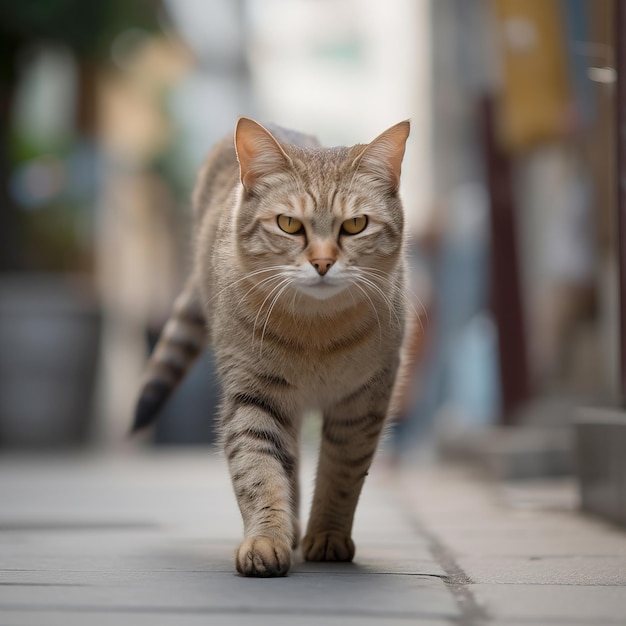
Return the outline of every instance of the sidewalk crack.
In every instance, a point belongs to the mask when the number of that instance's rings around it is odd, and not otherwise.
[[[429,550],[434,559],[447,574],[440,577],[450,590],[461,612],[461,617],[457,624],[461,626],[484,626],[489,623],[490,617],[486,611],[476,600],[469,587],[473,582],[457,563],[449,549],[423,523],[412,511],[406,509],[400,502],[402,508],[410,524],[416,532],[427,540]]]

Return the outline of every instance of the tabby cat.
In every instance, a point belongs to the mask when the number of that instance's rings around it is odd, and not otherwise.
[[[219,423],[223,446],[244,525],[244,539],[235,552],[236,570],[244,576],[281,576],[287,574],[299,536],[298,450],[302,415],[310,408],[320,409],[323,419],[321,447],[312,509],[301,550],[308,561],[351,561],[355,551],[351,533],[356,504],[388,413],[399,366],[406,321],[403,212],[398,192],[401,167],[410,122],[394,125],[366,146],[323,148],[311,137],[272,126],[270,131],[249,118],[239,118],[233,138],[218,143],[202,169],[193,199],[196,228],[194,269],[176,303],[150,361],[136,411],[134,430],[147,426],[208,339],[213,345],[223,394]]]

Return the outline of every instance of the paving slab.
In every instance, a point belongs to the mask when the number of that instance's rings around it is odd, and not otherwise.
[[[69,571],[82,572],[112,570],[120,572],[129,571],[197,571],[233,573],[234,549],[238,539],[212,540],[174,536],[168,533],[151,530],[143,533],[118,532],[114,534],[97,533],[30,533],[27,538],[19,537],[17,533],[0,533],[0,579],[3,571],[19,571],[48,572]],[[373,573],[406,574],[445,576],[445,572],[429,553],[422,543],[407,542],[403,545],[383,545],[360,541],[356,561],[363,570]],[[345,565],[340,564],[297,562],[298,571],[326,572],[335,573]]]
[[[621,587],[550,585],[526,585],[478,584],[471,586],[471,591],[480,605],[486,608],[493,620],[507,625],[516,620],[529,624],[547,624],[560,623],[578,626],[589,624],[596,626],[623,626],[626,622],[626,589]]]
[[[395,617],[451,618],[458,614],[454,602],[445,586],[436,578],[412,576],[372,574],[355,568],[354,573],[328,574],[320,575],[295,572],[290,576],[280,579],[250,579],[219,572],[159,572],[123,573],[111,572],[83,573],[78,576],[59,575],[52,582],[17,581],[13,575],[9,584],[0,584],[0,606],[10,609],[41,607],[58,609],[91,608],[97,612],[130,609],[159,612],[192,611],[212,613],[240,612],[244,613],[333,615]]]
[[[297,552],[289,577],[269,580],[241,578],[234,573],[233,551],[241,536],[241,522],[223,458],[212,453],[186,451],[182,453],[65,458],[0,458],[0,624],[118,624],[201,623],[237,624],[254,619],[255,624],[301,623],[348,624],[387,623],[448,624],[461,617],[459,606],[445,581],[446,572],[433,556],[428,539],[415,530],[405,513],[394,504],[385,481],[369,480],[355,521],[356,558],[353,564],[305,563]],[[303,505],[310,501],[311,480],[305,483]],[[302,470],[312,475],[312,463]]]
[[[464,591],[481,617],[477,622],[504,626],[529,625],[626,625],[626,533],[620,528],[587,516],[578,509],[571,485],[567,482],[539,481],[527,484],[494,482],[461,466],[408,471],[402,475],[403,491],[415,523],[431,540],[440,554],[440,559],[465,582]]]
[[[177,611],[175,615],[168,613],[150,613],[133,612],[95,613],[91,611],[75,611],[71,613],[54,611],[45,611],[45,623],[40,612],[34,611],[25,612],[5,611],[0,610],[0,623],[15,626],[30,626],[41,623],[64,626],[173,626],[205,626],[213,624],[217,626],[240,626],[248,624],[262,624],[265,616],[273,626],[320,626],[381,626],[381,624],[391,624],[395,626],[444,626],[454,624],[447,620],[431,620],[413,616],[409,618],[398,618],[382,621],[380,616],[340,616],[326,615],[322,618],[318,615],[291,614],[264,616],[257,613],[244,614],[212,613],[203,612],[195,613],[182,613]]]
[[[600,556],[581,556],[577,554],[571,554],[567,556],[556,557],[542,556],[508,558],[477,556],[457,556],[456,561],[473,582],[480,583],[566,585],[577,585],[582,586],[593,585],[620,586],[626,591],[626,557]]]

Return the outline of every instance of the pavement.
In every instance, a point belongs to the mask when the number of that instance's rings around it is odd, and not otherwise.
[[[207,449],[29,456],[9,454],[0,455],[0,626],[217,625],[389,625],[602,626],[626,625],[626,531],[579,513],[576,487],[571,481],[514,483],[494,483],[466,468],[436,465],[412,466],[393,469],[379,457],[369,475],[353,528],[357,552],[354,564],[306,563],[298,556],[289,577],[277,579],[245,579],[234,574],[233,551],[241,536],[241,523],[222,455]],[[314,466],[310,452],[302,472],[305,493],[311,490]]]

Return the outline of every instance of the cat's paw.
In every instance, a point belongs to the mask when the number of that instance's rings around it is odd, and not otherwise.
[[[236,569],[242,576],[265,577],[272,577],[285,576],[290,568],[291,564],[291,550],[289,544],[261,535],[246,538],[239,546],[236,553]]]
[[[302,541],[302,552],[306,561],[352,561],[355,551],[354,543],[349,536],[333,531],[327,531],[311,534],[307,534]]]

